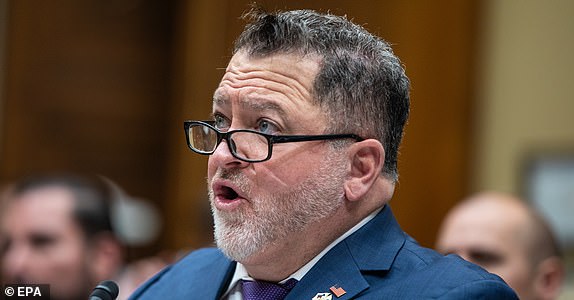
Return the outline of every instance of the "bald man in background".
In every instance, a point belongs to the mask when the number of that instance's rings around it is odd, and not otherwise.
[[[542,216],[524,201],[512,195],[493,192],[482,192],[468,198],[455,207],[449,212],[442,225],[437,238],[436,249],[444,254],[454,253],[469,261],[481,266],[490,272],[501,276],[517,293],[520,299],[555,299],[559,296],[561,287],[565,276],[565,270],[561,252],[554,236],[549,226]]]

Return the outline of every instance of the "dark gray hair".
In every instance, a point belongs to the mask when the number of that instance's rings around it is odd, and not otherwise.
[[[88,241],[95,236],[101,233],[109,233],[114,234],[110,215],[113,195],[107,184],[98,177],[85,175],[69,174],[60,173],[56,174],[42,174],[26,177],[15,183],[9,190],[8,198],[14,198],[19,197],[27,193],[41,189],[55,187],[60,187],[68,191],[72,194],[74,203],[72,218],[76,221]]]
[[[319,72],[315,79],[313,90],[314,101],[325,111],[329,119],[331,128],[328,133],[354,133],[366,138],[375,138],[383,144],[385,151],[384,175],[394,180],[398,179],[397,164],[398,151],[403,134],[403,130],[409,114],[409,96],[410,84],[400,60],[396,57],[388,43],[370,33],[362,27],[351,22],[344,17],[304,10],[268,13],[259,8],[254,8],[243,16],[250,21],[235,43],[234,54],[241,50],[252,56],[265,56],[281,53],[294,53],[304,56],[309,54],[318,55],[321,59]]]

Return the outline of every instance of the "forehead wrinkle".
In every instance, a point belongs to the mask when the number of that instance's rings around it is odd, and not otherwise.
[[[243,100],[238,103],[242,108],[247,109],[259,111],[269,111],[267,110],[277,111],[283,114],[285,111],[280,105],[274,102],[269,101],[264,98],[246,96]],[[216,92],[213,98],[213,105],[225,105],[229,104],[230,100],[228,96],[220,92]]]
[[[318,57],[310,56],[303,57],[285,54],[280,54],[273,56],[258,58],[250,57],[244,53],[237,53],[231,60],[222,79],[220,86],[227,80],[230,86],[240,88],[243,80],[248,83],[275,91],[281,86],[286,86],[293,96],[303,99],[310,99],[311,93],[316,75],[317,75],[319,66]],[[277,88],[273,87],[270,83],[277,83]],[[259,78],[261,82],[256,82]]]
[[[263,71],[250,71],[248,70],[244,72],[231,72],[234,76],[226,74],[222,80],[219,88],[222,88],[226,85],[236,89],[246,88],[261,89],[268,90],[264,93],[276,93],[284,95],[290,99],[302,99],[306,100],[311,98],[310,87],[305,86],[303,82],[285,74],[279,73],[276,71],[271,72]]]
[[[248,73],[243,80],[253,84],[255,86],[259,86],[273,92],[275,92],[283,94],[290,98],[306,99],[310,99],[310,87],[307,87],[304,82],[300,81],[286,73],[280,73],[276,70],[271,73],[262,71],[253,71]]]
[[[216,110],[218,105],[222,105],[221,109],[229,109],[233,106],[262,110],[275,111],[283,114],[282,118],[289,116],[297,116],[305,125],[306,130],[324,129],[316,120],[321,114],[321,108],[313,99],[314,81],[319,69],[319,61],[315,57],[280,54],[264,57],[254,57],[238,52],[231,59],[215,93],[213,105]],[[260,104],[256,102],[273,104]]]

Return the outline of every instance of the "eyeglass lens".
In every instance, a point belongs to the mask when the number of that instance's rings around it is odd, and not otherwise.
[[[232,132],[227,141],[230,149],[233,154],[242,159],[253,160],[262,160],[267,158],[269,149],[268,140],[262,135],[255,132],[241,131],[235,131],[237,132]],[[218,145],[217,143],[218,139],[218,134],[214,129],[204,125],[198,124],[194,124],[189,128],[190,146],[200,153],[212,153]]]
[[[196,150],[200,152],[206,153],[210,153],[214,151],[217,146],[217,133],[212,129],[206,126],[195,124],[189,128],[190,146]]]

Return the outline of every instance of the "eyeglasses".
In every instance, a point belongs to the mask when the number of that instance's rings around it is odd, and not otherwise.
[[[252,163],[257,162],[261,162],[271,159],[273,144],[282,143],[325,140],[344,139],[348,138],[357,141],[365,140],[359,136],[354,134],[305,135],[272,135],[266,134],[253,130],[244,129],[225,132],[218,130],[214,125],[215,121],[184,121],[184,126],[188,147],[193,151],[199,154],[206,155],[212,155],[221,142],[225,140],[232,155],[236,158],[243,161]]]

